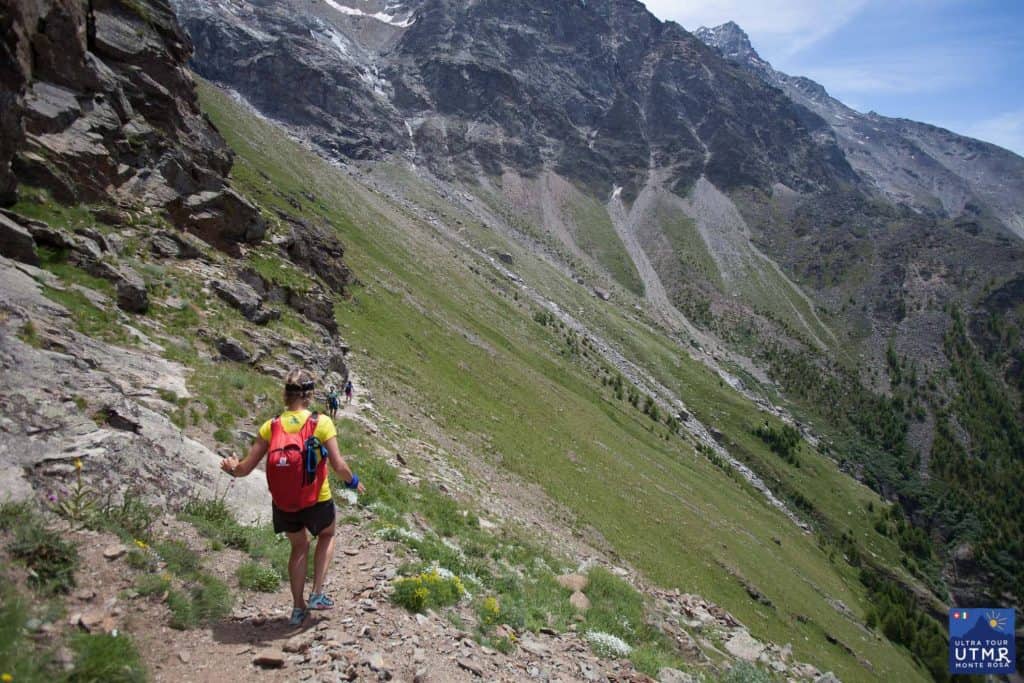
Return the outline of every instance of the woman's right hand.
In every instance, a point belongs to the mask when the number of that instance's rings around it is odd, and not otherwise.
[[[233,475],[235,470],[239,464],[238,459],[232,456],[230,456],[223,459],[221,463],[221,469],[226,472]]]

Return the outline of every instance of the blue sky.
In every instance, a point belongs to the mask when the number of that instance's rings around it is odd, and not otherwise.
[[[831,94],[856,109],[927,122],[1000,145],[1024,155],[1024,0],[643,0],[658,18],[675,20],[689,30],[733,20],[746,30],[760,55],[786,74],[809,76],[826,87]]]

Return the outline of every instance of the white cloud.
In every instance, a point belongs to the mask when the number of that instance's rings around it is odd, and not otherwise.
[[[970,71],[964,68],[936,69],[934,62],[924,57],[903,61],[865,62],[823,66],[810,66],[801,70],[803,75],[825,85],[833,93],[847,98],[851,94],[915,94],[937,92],[965,84],[970,78]]]
[[[1024,108],[1013,111],[1005,112],[996,116],[969,124],[960,128],[965,135],[992,143],[1013,151],[1018,154],[1024,156]]]
[[[858,55],[849,55],[824,63],[817,61],[808,63],[797,60],[790,65],[791,72],[806,76],[822,84],[834,95],[842,99],[861,99],[866,96],[893,96],[962,91],[976,80],[979,73],[983,73],[990,61],[988,46],[966,41],[954,42],[948,41],[942,44],[922,45],[895,45],[891,48],[870,50]]]
[[[756,49],[765,49],[769,54],[785,56],[794,54],[830,35],[848,22],[868,4],[868,0],[647,0],[645,3],[650,11],[663,20],[675,20],[690,31],[702,26],[713,26],[733,20],[752,36]]]

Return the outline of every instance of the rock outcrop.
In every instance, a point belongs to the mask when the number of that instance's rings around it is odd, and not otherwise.
[[[63,202],[96,202],[165,209],[177,227],[193,232],[211,244],[230,250],[238,243],[260,240],[266,228],[257,208],[227,187],[226,178],[233,158],[219,134],[199,110],[193,82],[186,66],[192,47],[166,0],[94,0],[88,4],[72,0],[17,0],[0,9],[3,37],[0,70],[0,204],[14,202],[18,183],[41,187]]]
[[[212,496],[225,485],[218,473],[219,456],[184,433],[165,416],[164,396],[188,397],[185,367],[144,350],[110,345],[86,336],[73,329],[66,310],[43,295],[40,280],[48,281],[44,271],[0,257],[0,412],[0,500],[35,498],[73,472],[76,458],[85,463],[90,485],[115,497],[138,494],[151,503],[170,509],[196,494]],[[234,481],[229,503],[247,521],[266,511],[265,484],[255,478]],[[16,332],[30,321],[38,332],[37,348],[18,341]]]

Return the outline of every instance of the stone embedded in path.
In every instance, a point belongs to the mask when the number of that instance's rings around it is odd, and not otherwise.
[[[258,652],[252,662],[257,666],[264,668],[282,668],[285,663],[285,658],[284,653],[279,650],[273,650],[271,649]]]
[[[473,661],[467,658],[461,658],[457,660],[458,666],[478,676],[483,677],[483,671],[482,667]]]
[[[674,668],[664,667],[659,670],[657,678],[659,683],[696,683],[697,679],[689,674]]]
[[[283,651],[291,653],[299,653],[304,652],[310,648],[315,637],[314,633],[300,633],[287,641],[283,647]]]
[[[575,592],[581,592],[585,590],[588,584],[588,578],[584,575],[575,573],[558,576],[556,580],[560,585],[568,590]]]
[[[128,551],[127,547],[122,544],[118,544],[107,547],[103,552],[103,556],[108,560],[115,560],[125,555]]]
[[[109,633],[113,631],[115,627],[115,622],[114,617],[99,609],[93,609],[82,613],[77,620],[77,625],[81,627],[90,633],[97,633],[102,632]]]
[[[363,658],[363,663],[367,664],[371,669],[371,670],[380,672],[388,670],[383,656],[380,652],[375,652]]]
[[[524,635],[519,642],[520,648],[524,651],[535,656],[535,657],[542,658],[548,656],[550,652],[549,648],[544,644],[537,640],[528,636]]]
[[[584,612],[588,610],[592,604],[584,593],[577,591],[570,596],[570,603],[573,608],[579,612]]]

